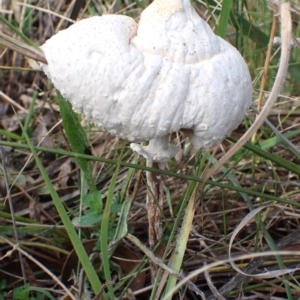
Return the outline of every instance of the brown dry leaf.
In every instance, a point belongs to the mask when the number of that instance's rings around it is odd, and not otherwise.
[[[32,58],[28,58],[26,57],[27,62],[31,69],[36,70],[41,70],[40,66],[39,65],[36,60],[30,59]]]
[[[30,104],[32,101],[32,97],[31,95],[23,94],[21,95],[20,95],[19,99],[21,102],[23,107],[27,109],[29,108]]]
[[[28,263],[27,262],[25,258],[23,258],[24,268],[25,268],[26,276],[28,282],[31,286],[35,286],[38,287],[39,285],[39,284],[36,278],[32,269]]]
[[[141,258],[138,254],[134,252],[125,246],[119,245],[115,251],[114,254],[111,258],[113,262],[118,264],[122,270],[125,276],[131,273],[132,270],[138,265]],[[65,263],[62,269],[61,278],[62,282],[66,284],[70,284],[71,275],[74,269],[76,269],[78,265],[78,258],[76,253],[73,249],[67,258],[66,257]],[[130,289],[134,291],[141,289],[144,286],[146,278],[146,272],[141,272],[135,277],[134,281],[130,284]],[[94,248],[97,241],[96,239],[92,239],[84,242],[83,244],[86,251],[89,256],[92,253]],[[93,264],[96,270],[100,264],[100,255],[99,258],[94,260]]]
[[[77,268],[78,258],[78,257],[75,251],[73,250],[72,250],[65,260],[65,262],[62,269],[61,275],[61,279],[63,283],[68,284],[72,276],[71,277],[73,270]],[[83,244],[86,251],[88,255],[91,254],[95,245],[96,241],[94,238],[93,240],[89,240],[84,242]]]
[[[35,110],[38,111],[42,109],[46,109],[50,111],[48,114],[53,117],[52,111],[57,112],[59,112],[59,105],[54,103],[50,103],[42,101],[37,101],[35,104]]]
[[[59,180],[59,187],[64,188],[68,187],[67,186],[67,182],[69,178],[68,174],[69,175],[72,169],[72,164],[71,166],[72,160],[73,159],[67,159],[59,168],[59,176],[58,174]]]
[[[12,184],[12,183],[20,189],[24,189],[25,190],[35,185],[35,180],[28,174],[23,173],[21,174],[15,170],[9,167],[8,166],[10,162],[9,159],[7,163],[6,161],[6,170],[8,175],[9,183]],[[6,195],[7,193],[6,185],[5,184],[3,171],[0,167],[0,195]],[[9,158],[9,154],[7,152],[7,158]]]
[[[300,244],[298,244],[300,243],[296,244],[282,248],[283,251],[300,251]]]
[[[40,206],[38,205],[37,205],[36,201],[32,200],[33,201],[29,201],[29,213],[30,219],[35,220],[40,220],[41,210]]]
[[[17,113],[17,117],[16,115],[12,115],[1,118],[1,124],[5,130],[10,131],[8,132],[13,132],[19,129],[20,127],[20,126],[19,122],[24,120],[26,116],[26,112],[22,111],[18,111]]]
[[[106,133],[102,133],[101,132],[97,133],[97,139],[93,144],[93,149],[94,153],[96,156],[100,156],[106,153],[107,149],[112,149],[111,144],[112,146],[115,141],[114,138],[110,135]]]
[[[48,136],[47,135],[48,131],[45,123],[43,122],[38,124],[33,133],[32,137],[35,138],[34,143],[36,145],[38,145],[49,148],[54,148],[55,146],[53,140]]]
[[[141,257],[136,253],[129,249],[129,248],[122,245],[119,245],[115,251],[113,257],[112,255],[112,260],[117,263],[118,263],[125,275],[130,274],[132,271],[140,262]],[[144,272],[140,272],[136,277],[132,283],[131,282],[130,288],[134,291],[138,290],[144,287],[146,277],[146,273]]]

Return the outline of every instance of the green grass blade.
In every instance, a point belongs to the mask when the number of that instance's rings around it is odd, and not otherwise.
[[[23,132],[24,136],[34,158],[52,198],[56,208],[68,234],[70,239],[84,270],[89,281],[95,294],[99,294],[102,289],[102,285],[92,264],[81,242],[65,209],[63,204],[60,199],[55,189],[52,184],[50,179],[29,138],[27,134],[24,130],[23,126],[20,122]],[[105,294],[103,294],[104,299],[107,299]]]
[[[37,97],[37,93],[34,93],[34,94],[31,101],[30,100],[30,105],[26,117],[24,125],[24,130],[27,134],[30,133],[29,137],[30,136],[31,136],[32,131],[33,130],[29,131],[29,126],[33,116],[34,116],[34,108],[36,101]]]
[[[267,150],[280,144],[285,144],[283,140],[279,137],[278,136],[274,136],[263,141],[261,141],[254,147],[257,147],[266,152],[266,150]],[[251,151],[249,150],[242,150],[233,156],[233,160],[238,161],[240,161],[243,157],[247,155],[251,155]],[[283,136],[288,139],[292,139],[300,134],[300,129],[299,129],[287,132],[286,132]],[[228,140],[234,141],[234,137],[228,137]],[[293,152],[295,156],[299,156],[294,150]],[[289,147],[286,149],[290,150]]]
[[[269,246],[272,251],[279,251],[278,247],[271,236],[266,226],[263,222],[260,216],[260,218],[258,221],[261,227],[265,238]],[[289,284],[288,283],[288,276],[286,275],[282,275],[282,277],[284,280],[284,284],[288,300],[292,300],[293,299],[291,289]],[[279,255],[275,255],[279,269],[284,270],[286,269],[286,266],[284,264],[282,257]]]
[[[62,96],[59,91],[57,91],[58,103],[59,103],[60,111],[66,135],[71,147],[74,152],[84,154],[86,149],[88,146],[88,142],[86,134],[81,125],[77,114],[73,110],[71,104],[66,100]],[[91,165],[90,161],[80,157],[76,157],[76,161],[84,175],[90,190],[90,192],[95,192],[97,189],[94,182]]]
[[[277,136],[274,136],[259,143],[261,149],[266,150],[271,148],[279,144],[282,144],[283,142],[281,138]],[[290,131],[282,135],[286,138],[289,139],[291,139],[299,135],[300,133],[300,129],[295,130],[291,131]]]
[[[9,28],[16,34],[23,39],[23,41],[27,43],[27,44],[32,46],[36,48],[38,48],[38,46],[30,39],[25,35],[17,28],[6,19],[4,17],[0,15],[0,22],[1,22],[7,26]]]
[[[278,247],[277,246],[269,232],[265,224],[262,219],[261,214],[257,214],[256,221],[259,226],[260,226],[263,233],[264,237],[272,251],[279,251]],[[222,171],[234,186],[240,187],[240,185],[238,181],[232,173],[227,169],[223,166],[222,165],[221,170]],[[249,208],[249,210],[254,210],[255,208],[251,200],[247,194],[241,192],[241,196],[247,204]],[[281,270],[285,269],[285,266],[283,261],[281,257],[277,255],[276,258],[278,265]],[[291,299],[291,290],[290,286],[286,283],[285,282],[285,286],[288,297],[288,299]],[[212,160],[212,163],[216,163],[218,161],[214,158],[209,157],[210,160]],[[283,279],[287,279],[287,275],[283,275]]]
[[[286,169],[294,173],[295,174],[300,175],[300,170],[299,166],[291,162],[276,155],[267,152],[263,150],[259,147],[252,144],[248,142],[243,146],[244,148],[249,150],[259,156],[269,160]],[[228,138],[227,139],[233,142],[237,142],[237,138],[236,138],[232,136]]]
[[[100,241],[102,258],[102,262],[104,270],[106,281],[109,282],[111,281],[110,261],[110,257],[108,249],[108,232],[109,228],[110,214],[113,198],[115,192],[115,188],[118,174],[122,157],[123,152],[123,150],[119,156],[119,159],[116,166],[116,169],[111,180],[108,192],[107,200],[103,214],[103,218],[101,224],[101,236]],[[114,300],[114,292],[113,287],[110,283],[108,286],[108,290],[110,299]]]
[[[249,23],[251,22],[245,18],[241,16],[239,20],[243,25],[241,26],[238,21],[235,15],[231,11],[230,15],[230,19],[233,26],[245,37],[249,37],[252,41],[256,43],[258,49],[266,49],[268,45],[269,41],[269,38],[267,34],[262,31],[259,27],[254,25],[254,24]],[[298,83],[300,82],[300,64],[296,57],[291,56],[288,70],[289,72],[292,76],[294,80]],[[276,54],[275,57],[279,58],[279,54]]]
[[[22,137],[17,134],[8,131],[3,129],[0,129],[0,135],[5,136],[7,138],[14,140],[22,140]]]
[[[230,18],[230,14],[231,10],[232,0],[226,0],[228,1],[223,1],[222,6],[219,23],[216,32],[216,34],[223,38],[227,37],[226,36],[228,24]]]
[[[135,0],[135,2],[137,6],[142,8],[143,9],[147,8],[146,7],[146,6],[143,1],[139,0]]]
[[[194,213],[194,201],[193,194],[190,198],[185,197],[185,200],[188,200],[188,206],[184,206],[185,213],[183,219],[180,229],[179,235],[176,239],[176,247],[174,253],[175,253],[170,268],[179,274],[181,268],[184,256],[186,250],[188,237],[190,233],[191,225],[193,221]],[[175,275],[170,275],[164,292],[165,295],[172,291],[178,279]],[[190,188],[186,195],[191,195],[192,191],[196,189],[197,185],[196,183],[191,183]],[[171,300],[172,296],[165,299]],[[184,205],[187,201],[183,201]]]
[[[185,193],[184,197],[180,204],[179,210],[175,212],[177,216],[173,226],[165,253],[168,253],[172,243],[175,239],[175,235],[178,230],[180,221],[183,214],[183,220],[179,231],[179,235],[176,239],[176,246],[173,259],[170,268],[179,273],[181,268],[185,252],[187,245],[187,241],[190,231],[190,227],[193,221],[194,211],[194,204],[195,198],[193,193],[195,193],[198,186],[198,184],[192,181]],[[172,291],[177,282],[178,278],[172,275],[170,275],[168,279],[166,287],[164,291],[165,295]],[[207,159],[208,152],[204,152],[201,161],[196,170],[194,174],[195,177],[199,177],[200,173],[204,169],[204,165]],[[171,299],[172,298],[166,298]]]

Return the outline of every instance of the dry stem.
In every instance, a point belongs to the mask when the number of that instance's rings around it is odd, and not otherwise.
[[[147,171],[146,173],[148,189],[146,203],[147,207],[148,219],[149,225],[148,223],[149,245],[151,250],[153,250],[160,240],[162,236],[161,213],[161,207],[163,206],[164,198],[164,184],[162,176],[158,174],[151,172]],[[157,273],[158,268],[156,264],[150,261],[152,283],[154,281]],[[159,163],[147,160],[147,167],[159,169]]]

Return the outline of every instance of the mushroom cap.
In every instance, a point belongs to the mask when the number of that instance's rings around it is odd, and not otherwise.
[[[135,143],[165,136],[181,129],[189,129],[191,142],[195,148],[208,148],[218,144],[240,124],[251,102],[252,94],[252,85],[248,68],[238,51],[228,43],[214,34],[206,22],[200,18],[191,5],[189,0],[156,0],[142,12],[139,24],[129,17],[116,15],[108,15],[82,20],[53,36],[41,47],[49,65],[41,65],[44,71],[64,97],[71,102],[74,110],[91,118],[97,126],[121,138]]]

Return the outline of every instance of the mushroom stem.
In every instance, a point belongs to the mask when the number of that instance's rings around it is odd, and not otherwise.
[[[133,150],[137,152],[141,155],[145,157],[147,161],[152,161],[157,162],[160,169],[164,169],[165,168],[165,164],[171,159],[179,152],[180,148],[180,146],[171,145],[168,141],[168,136],[163,136],[161,137],[156,137],[150,140],[148,145],[147,146],[143,146],[139,144],[132,143],[130,146]]]
[[[163,207],[164,199],[164,182],[162,176],[156,173],[147,170],[146,175],[148,188],[146,201],[149,227],[148,228],[150,249],[153,249],[158,243],[162,236],[161,207]],[[156,137],[150,140],[148,145],[144,146],[137,144],[131,144],[132,149],[145,157],[147,162],[147,167],[161,169],[165,169],[166,163],[178,153],[180,147],[178,146],[171,145],[168,140],[168,136],[161,137]],[[152,283],[156,278],[157,268],[156,264],[151,263],[151,271]],[[160,256],[158,252],[160,248],[156,252],[156,256]]]

